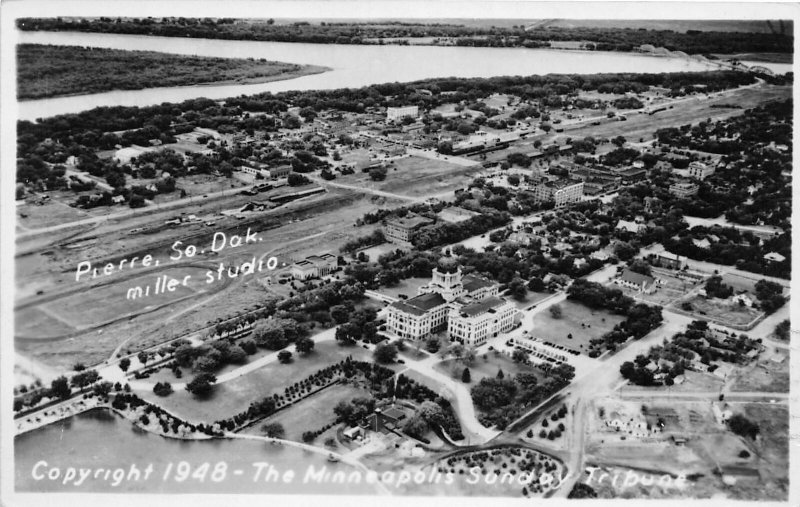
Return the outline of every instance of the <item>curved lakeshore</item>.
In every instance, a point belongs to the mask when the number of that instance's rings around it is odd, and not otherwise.
[[[129,492],[184,493],[357,494],[374,494],[382,491],[376,484],[333,480],[357,470],[362,477],[366,468],[354,464],[327,460],[330,452],[301,444],[275,445],[260,437],[230,437],[197,439],[167,438],[139,427],[115,411],[99,408],[85,412],[15,437],[15,485],[18,492]],[[133,467],[142,472],[151,465],[154,473],[145,481],[143,473],[137,481],[126,478],[114,485],[113,477],[92,477],[79,484],[72,482],[64,484],[64,474],[56,480],[41,478],[43,472],[58,469],[64,471],[70,467],[129,471]],[[193,472],[206,463],[210,464],[206,480],[188,476],[180,481],[179,467],[190,467]],[[281,480],[266,480],[266,463],[280,472]],[[222,480],[215,481],[211,474],[215,467],[226,471]],[[286,472],[292,472],[295,478],[287,483],[282,480]]]

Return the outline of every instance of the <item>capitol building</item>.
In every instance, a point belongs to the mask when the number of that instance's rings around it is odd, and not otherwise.
[[[521,314],[512,303],[499,296],[499,284],[481,276],[464,274],[454,258],[444,256],[433,271],[431,282],[419,288],[418,295],[407,300],[394,302],[388,307],[387,330],[403,339],[418,340],[427,338],[446,329],[451,341],[457,341],[470,346],[482,345],[489,339],[514,328],[520,322]]]

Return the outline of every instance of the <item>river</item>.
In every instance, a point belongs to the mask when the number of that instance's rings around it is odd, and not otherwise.
[[[315,477],[306,482],[307,473],[315,474],[324,469],[329,472],[342,471],[364,476],[349,465],[329,462],[324,455],[297,448],[248,440],[219,439],[199,441],[185,441],[165,438],[139,429],[123,418],[105,409],[96,409],[15,437],[15,487],[17,492],[144,492],[149,493],[348,494],[376,494],[375,486],[362,482],[358,484],[334,483],[333,479],[317,481]],[[112,471],[107,480],[103,471],[78,485],[62,483],[69,467],[110,470],[123,469],[125,477],[116,486]],[[257,464],[262,462],[273,466],[278,475],[276,482],[256,478]],[[178,465],[183,460],[192,467],[189,476],[182,481]],[[203,478],[197,471],[204,462],[210,464]],[[287,483],[283,482],[286,472],[294,472],[295,478]],[[56,469],[61,475],[53,480],[46,477]],[[154,469],[149,475],[145,472],[151,463]],[[135,472],[130,471],[132,466],[139,472],[138,481]],[[265,476],[268,470],[262,469],[261,476]],[[216,466],[218,475],[213,475]]]
[[[331,68],[328,72],[287,80],[256,84],[191,86],[108,92],[87,95],[25,101],[18,103],[18,118],[28,120],[67,113],[74,113],[100,106],[144,106],[203,97],[215,99],[266,92],[357,87],[389,82],[406,82],[428,78],[457,77],[461,78],[560,73],[575,74],[615,73],[619,72],[652,73],[713,70],[715,66],[697,61],[675,58],[650,56],[633,53],[514,48],[472,48],[466,47],[349,45],[194,39],[127,35],[63,32],[17,32],[18,42],[25,43],[86,46],[130,50],[156,51],[178,54],[218,57],[262,58],[290,63],[320,65]]]

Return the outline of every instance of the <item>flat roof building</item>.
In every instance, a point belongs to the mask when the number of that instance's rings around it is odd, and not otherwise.
[[[384,231],[385,237],[391,242],[409,248],[413,246],[412,241],[414,232],[421,227],[427,225],[432,224],[434,220],[424,217],[415,215],[402,218],[396,218],[387,221]]]

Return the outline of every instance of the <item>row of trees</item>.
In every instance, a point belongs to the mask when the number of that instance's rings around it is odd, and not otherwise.
[[[761,52],[791,53],[793,49],[793,37],[783,31],[776,33],[685,30],[657,30],[642,28],[538,26],[534,29],[527,29],[524,25],[504,26],[487,26],[393,22],[368,23],[354,22],[312,24],[307,22],[280,24],[256,22],[221,23],[195,18],[127,19],[107,19],[20,18],[16,25],[22,30],[58,30],[200,38],[318,43],[355,44],[383,44],[385,38],[400,44],[408,44],[407,38],[429,37],[447,42],[453,38],[458,46],[547,48],[551,41],[585,41],[582,45],[583,49],[610,51],[630,51],[642,45],[650,45],[693,54]]]

